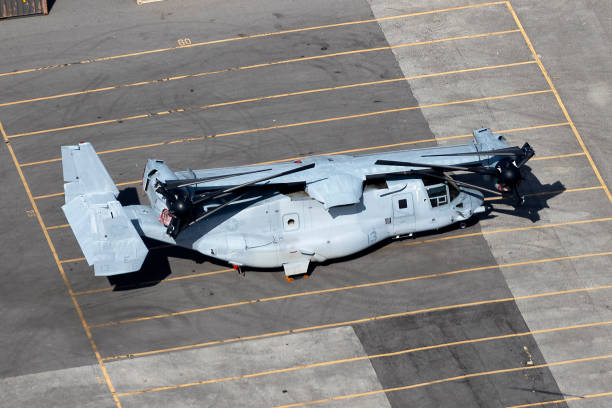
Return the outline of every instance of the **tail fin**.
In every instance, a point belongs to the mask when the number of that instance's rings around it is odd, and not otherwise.
[[[98,276],[108,276],[136,271],[140,269],[148,251],[131,221],[126,215],[121,205],[116,199],[119,193],[113,181],[90,143],[83,143],[73,146],[61,146],[65,197],[66,203],[62,209],[89,265],[94,265],[94,273]]]

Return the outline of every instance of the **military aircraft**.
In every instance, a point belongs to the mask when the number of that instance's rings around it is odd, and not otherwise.
[[[535,153],[527,142],[521,147],[510,147],[504,136],[483,128],[473,131],[474,140],[462,145],[386,152],[359,156],[339,155],[316,156],[283,163],[174,172],[161,160],[147,160],[141,184],[151,204],[123,206],[116,200],[119,192],[90,143],[62,147],[65,204],[62,209],[89,264],[94,266],[94,275],[107,276],[133,272],[140,269],[148,251],[141,236],[198,251],[203,254],[226,262],[239,269],[243,267],[268,268],[282,267],[287,278],[307,273],[310,262],[320,262],[357,253],[383,240],[441,228],[456,223],[463,223],[475,214],[484,212],[482,191],[508,198],[518,207],[524,201],[517,189],[522,179],[521,168]],[[454,179],[448,172],[464,172],[487,176],[495,180],[495,190]]]

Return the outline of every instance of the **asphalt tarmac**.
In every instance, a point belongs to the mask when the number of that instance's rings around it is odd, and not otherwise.
[[[58,0],[49,15],[7,20],[0,22],[0,121],[4,143],[0,147],[3,281],[0,287],[0,406],[159,407],[249,406],[436,407],[609,407],[612,396],[611,244],[612,198],[606,184],[611,180],[608,104],[612,95],[609,75],[612,10],[606,2],[559,1],[545,4],[521,0],[494,2],[363,0],[293,2],[270,0],[264,2],[171,0],[139,6],[129,1]],[[138,184],[146,158],[161,158],[176,170],[244,165],[333,153],[357,154],[467,142],[473,129],[483,126],[505,134],[514,146],[528,141],[538,154],[528,165],[532,174],[520,188],[527,194],[526,206],[517,212],[493,199],[493,211],[471,222],[466,229],[451,228],[385,244],[350,258],[315,266],[309,278],[287,283],[281,271],[248,271],[244,278],[227,266],[193,252],[176,248],[153,248],[140,272],[109,278],[94,278],[60,209],[63,203],[60,146],[90,140],[119,188],[122,204],[147,203]]]

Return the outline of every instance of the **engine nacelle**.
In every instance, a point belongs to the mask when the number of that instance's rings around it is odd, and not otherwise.
[[[161,160],[157,160],[149,159],[146,164],[143,174],[143,188],[149,199],[151,207],[152,207],[161,212],[162,210],[167,208],[165,200],[160,194],[156,192],[156,185],[158,181],[163,182],[167,180],[177,180],[177,175]]]

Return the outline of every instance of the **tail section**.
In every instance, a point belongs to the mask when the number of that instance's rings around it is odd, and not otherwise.
[[[95,276],[106,276],[132,272],[140,269],[148,251],[134,226],[121,205],[116,199],[119,193],[113,181],[90,143],[83,143],[73,146],[62,146],[62,158],[65,198],[66,203],[62,208],[65,215],[89,265],[93,265]]]

